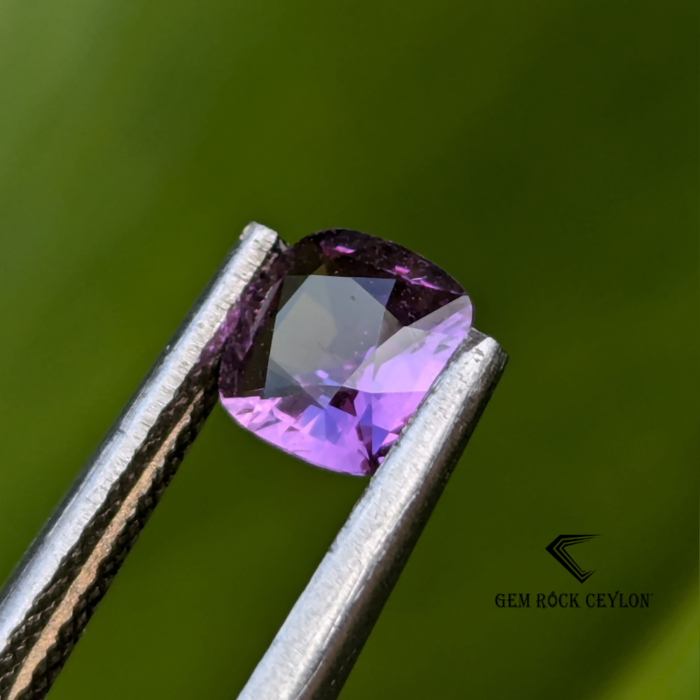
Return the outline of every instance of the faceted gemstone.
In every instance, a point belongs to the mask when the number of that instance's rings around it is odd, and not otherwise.
[[[221,364],[219,387],[222,405],[238,423],[270,443],[313,464],[339,472],[361,475],[373,474],[435,380],[471,328],[472,308],[469,297],[453,278],[426,259],[398,245],[354,231],[339,229],[315,233],[283,252],[270,267],[252,283],[231,322]]]

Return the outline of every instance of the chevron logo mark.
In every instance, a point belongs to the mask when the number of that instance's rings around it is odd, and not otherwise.
[[[599,535],[560,535],[546,547],[546,551],[548,552],[581,583],[587,580],[595,571],[583,571],[568,552],[566,551],[568,547],[588,541]]]

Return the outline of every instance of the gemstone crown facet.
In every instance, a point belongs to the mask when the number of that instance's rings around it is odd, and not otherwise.
[[[337,229],[312,234],[281,253],[266,272],[260,275],[249,286],[230,323],[219,376],[219,391],[222,404],[238,423],[266,441],[317,466],[356,475],[373,474],[456,349],[469,333],[472,321],[472,305],[463,288],[454,279],[428,260],[394,243],[354,231]]]

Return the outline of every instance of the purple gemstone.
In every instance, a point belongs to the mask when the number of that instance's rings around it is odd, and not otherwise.
[[[398,245],[354,231],[340,229],[320,232],[305,238],[281,254],[264,274],[251,284],[232,321],[221,364],[219,387],[222,404],[237,422],[268,442],[317,466],[357,475],[373,474],[434,381],[471,328],[472,308],[469,297],[453,278],[426,259]]]

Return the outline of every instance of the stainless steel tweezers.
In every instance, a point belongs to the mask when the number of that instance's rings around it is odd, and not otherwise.
[[[254,275],[262,274],[285,246],[274,231],[255,223],[249,225],[80,475],[31,546],[0,594],[0,700],[36,700],[45,696],[217,399],[217,372],[229,313]],[[244,700],[289,700],[332,699],[338,695],[500,377],[508,358],[494,339],[472,329],[369,484],[241,694]]]

